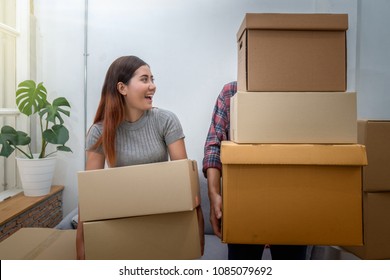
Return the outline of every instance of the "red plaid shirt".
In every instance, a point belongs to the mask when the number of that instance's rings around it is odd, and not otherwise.
[[[207,168],[216,168],[220,170],[222,169],[222,164],[220,160],[220,149],[221,141],[225,140],[229,140],[230,118],[230,98],[236,94],[237,90],[237,82],[232,82],[225,85],[222,90],[217,99],[213,112],[211,123],[208,134],[206,140],[204,149],[203,168],[203,173],[206,178]]]

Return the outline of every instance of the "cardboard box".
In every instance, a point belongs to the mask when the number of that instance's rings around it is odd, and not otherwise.
[[[238,90],[243,91],[345,91],[347,87],[346,68],[346,31],[348,27],[348,14],[246,14],[237,34],[238,48]]]
[[[0,259],[3,260],[76,260],[76,230],[60,230],[48,228],[22,228],[0,243]]]
[[[152,259],[195,259],[201,256],[197,215],[196,210],[191,211],[154,215],[117,219],[84,223],[84,229],[85,251],[87,259],[137,259],[141,260]]]
[[[390,191],[390,120],[358,120],[358,142],[365,145],[367,150],[368,166],[364,167],[363,172],[363,190],[367,192],[386,191]]]
[[[236,144],[232,142],[223,142],[221,149],[222,172],[223,191],[222,189],[223,203],[222,230],[223,242],[230,243],[303,245],[363,245],[362,222],[362,202],[361,173],[362,166],[367,164],[365,149],[363,145],[313,145]]]
[[[196,161],[188,160],[173,161],[106,169],[89,171],[82,171],[78,173],[79,200],[80,216],[81,221],[90,221],[146,215],[161,213],[166,213],[193,210],[199,203],[199,183],[197,166]]]
[[[359,257],[363,259],[390,259],[390,192],[370,193],[365,192],[363,195],[364,231],[364,246],[354,247],[343,247],[343,248]]]
[[[231,98],[230,109],[230,140],[239,143],[352,143],[357,143],[357,128],[356,93],[332,92],[238,92]]]

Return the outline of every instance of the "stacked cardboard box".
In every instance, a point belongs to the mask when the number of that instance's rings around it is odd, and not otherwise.
[[[338,143],[348,144],[357,142],[356,93],[334,92],[238,92],[231,100],[231,104],[230,139],[237,143],[306,143],[331,144]]]
[[[341,245],[363,245],[361,175],[363,166],[367,164],[365,146],[357,144],[356,93],[346,93],[346,32],[348,25],[348,16],[343,14],[247,14],[237,34],[238,46],[238,91],[231,101],[230,142],[223,142],[221,152],[221,159],[223,166],[223,241],[229,243]]]
[[[238,46],[238,91],[301,91],[305,92],[314,91],[345,91],[347,82],[346,75],[346,31],[348,27],[348,16],[344,14],[246,14],[237,34]]]
[[[5,240],[0,243],[0,259],[4,260],[76,260],[76,230],[61,230],[49,228],[22,228]]]
[[[390,120],[360,120],[358,123],[358,141],[366,146],[369,165],[363,168],[363,192],[364,242],[364,246],[354,247],[343,247],[348,251],[363,259],[390,259],[390,171]]]
[[[87,259],[194,259],[201,257],[198,222],[196,208],[199,204],[199,186],[197,166],[196,161],[188,160],[173,161],[81,172],[78,173],[80,219],[83,223],[84,229],[85,255]]]

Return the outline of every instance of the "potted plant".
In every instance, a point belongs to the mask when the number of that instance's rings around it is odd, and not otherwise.
[[[16,103],[20,112],[29,117],[38,116],[41,136],[40,150],[34,155],[31,148],[31,138],[26,132],[18,131],[14,128],[8,125],[4,125],[0,131],[0,146],[1,144],[0,156],[8,157],[15,151],[20,152],[24,157],[16,157],[23,190],[25,195],[30,196],[39,196],[49,193],[53,177],[56,159],[54,155],[57,151],[71,152],[71,149],[65,145],[69,138],[69,131],[64,125],[64,121],[62,116],[71,116],[69,111],[70,105],[66,98],[62,97],[57,97],[51,104],[47,99],[47,91],[42,82],[37,84],[32,80],[25,80],[19,84],[16,93]],[[47,148],[49,144],[56,145],[55,150],[48,152]],[[39,171],[39,167],[47,168],[47,171]],[[29,177],[32,181],[28,183]]]

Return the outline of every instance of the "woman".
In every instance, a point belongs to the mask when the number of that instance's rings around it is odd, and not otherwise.
[[[156,88],[149,65],[136,56],[124,56],[115,60],[108,69],[102,89],[101,97],[94,121],[87,135],[86,170],[100,169],[104,168],[106,162],[109,167],[115,167],[166,161],[173,160],[186,159],[187,157],[182,128],[178,118],[170,111],[152,107],[152,103]],[[78,259],[84,259],[83,227],[79,220],[76,243]],[[200,205],[197,209],[201,239],[202,253],[204,244],[203,227],[203,216]]]

